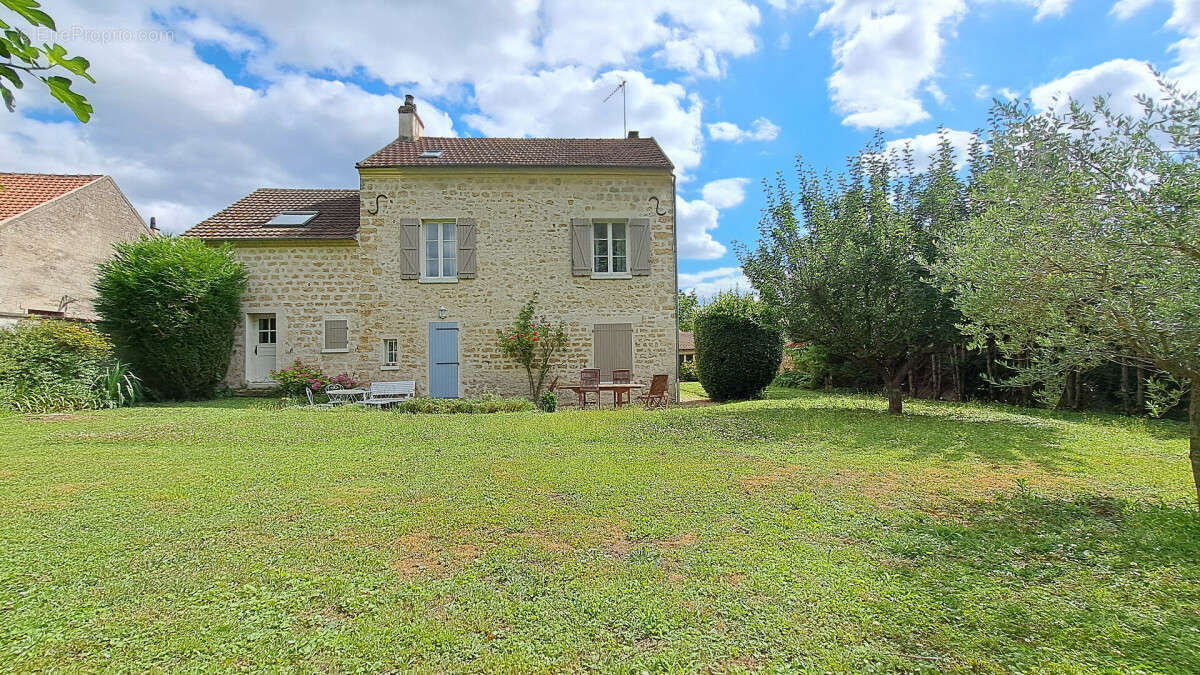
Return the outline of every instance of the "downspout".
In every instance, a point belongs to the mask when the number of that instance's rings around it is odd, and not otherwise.
[[[676,223],[677,217],[677,190],[676,186],[677,180],[676,175],[672,172],[672,231],[674,274],[674,298],[676,323],[675,324],[675,342],[676,348],[673,354],[673,360],[675,375],[674,380],[675,398],[677,404],[680,400],[679,361],[679,351],[678,298],[679,294],[678,283],[678,243]]]

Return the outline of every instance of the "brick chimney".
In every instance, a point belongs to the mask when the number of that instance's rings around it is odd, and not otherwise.
[[[416,111],[416,107],[413,95],[409,94],[405,96],[404,105],[398,108],[399,118],[399,124],[398,139],[414,141],[420,139],[423,133],[423,124]]]

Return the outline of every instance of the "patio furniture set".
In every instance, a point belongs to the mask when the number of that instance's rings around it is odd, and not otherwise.
[[[312,390],[304,389],[310,406],[324,408],[330,408],[343,405],[356,404],[380,408],[386,407],[415,396],[415,381],[397,381],[395,382],[372,382],[368,389],[354,388],[347,389],[337,384],[331,384],[326,387],[325,392],[329,400],[327,403],[315,403]]]
[[[633,390],[641,390],[643,385],[631,382],[631,371],[627,369],[616,369],[612,371],[612,381],[602,383],[600,369],[589,368],[580,370],[580,384],[558,385],[557,377],[551,384],[551,392],[560,389],[573,391],[577,397],[577,404],[581,409],[593,404],[599,409],[602,392],[611,392],[614,409],[629,404]],[[668,374],[653,375],[647,394],[638,395],[636,399],[648,408],[666,407],[669,401],[668,390]]]
[[[308,404],[313,407],[326,408],[355,404],[380,408],[384,408],[415,396],[415,381],[396,381],[392,382],[372,382],[368,389],[354,388],[345,388],[337,384],[329,384],[325,391],[329,401],[325,403],[316,403],[311,389],[305,389]],[[631,371],[627,369],[613,370],[612,382],[602,382],[599,369],[589,368],[581,370],[580,383],[576,385],[558,385],[558,377],[550,384],[550,391],[561,389],[576,392],[578,407],[583,408],[593,404],[599,410],[601,392],[611,392],[614,409],[629,404],[633,390],[642,390],[642,385],[631,382]],[[648,392],[635,398],[649,409],[669,406],[668,374],[653,375]]]

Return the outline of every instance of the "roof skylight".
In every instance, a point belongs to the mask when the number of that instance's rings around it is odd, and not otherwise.
[[[284,227],[297,227],[306,225],[314,218],[319,215],[319,211],[283,211],[266,223],[267,226]]]
[[[442,150],[424,150],[419,156],[422,158],[440,158],[444,152]]]

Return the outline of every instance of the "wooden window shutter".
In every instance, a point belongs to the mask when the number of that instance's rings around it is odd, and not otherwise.
[[[401,279],[415,280],[420,278],[420,220],[413,218],[400,218],[402,255],[401,264]]]
[[[611,381],[613,369],[627,369],[632,370],[633,352],[633,325],[629,323],[616,323],[614,324],[594,324],[594,367],[601,369],[601,379],[606,382]]]
[[[650,274],[650,251],[651,247],[649,218],[633,218],[629,220],[630,271],[633,276],[644,276]]]
[[[572,262],[572,276],[590,276],[592,269],[592,228],[591,219],[585,218],[572,218],[570,222]]]
[[[461,279],[476,278],[476,240],[477,220],[472,218],[457,218],[458,266],[457,276]]]
[[[324,320],[324,350],[348,350],[348,320]]]

